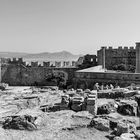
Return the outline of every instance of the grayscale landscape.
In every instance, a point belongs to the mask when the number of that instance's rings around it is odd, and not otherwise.
[[[139,0],[62,0],[0,0],[0,140],[140,140],[140,31],[140,15]]]

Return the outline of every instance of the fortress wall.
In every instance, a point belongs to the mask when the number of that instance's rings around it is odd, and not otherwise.
[[[106,47],[105,52],[105,65],[107,69],[112,69],[113,64],[114,65],[120,64],[122,63],[127,65],[125,66],[131,65],[135,65],[136,57],[136,49],[133,48],[135,47],[129,47],[129,48],[125,46],[126,47],[119,46],[118,48],[108,47]],[[101,49],[97,51],[97,57],[98,65],[103,65],[103,46]]]
[[[32,64],[32,66],[28,66],[21,64],[23,65],[13,64],[5,65],[1,67],[1,74],[2,82],[7,83],[10,85],[14,86],[18,86],[25,85],[23,86],[34,85],[36,83],[38,83],[40,85],[46,85],[55,84],[47,81],[46,80],[47,75],[56,71],[61,73],[63,72],[67,73],[68,77],[68,82],[71,83],[74,75],[74,72],[78,69],[76,68],[60,68],[50,67],[42,66],[38,66],[37,63]]]
[[[140,84],[140,74],[130,73],[110,73],[106,72],[102,73],[94,72],[93,73],[87,72],[76,72],[75,74],[75,78],[73,80],[75,87],[75,88],[79,88],[84,86],[86,88],[93,88],[93,87],[95,83],[106,84],[110,84],[110,83],[115,85],[116,84],[123,86],[128,86],[133,83],[138,84]]]

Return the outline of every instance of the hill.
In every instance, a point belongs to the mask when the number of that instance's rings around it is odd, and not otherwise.
[[[79,58],[80,55],[75,55],[69,52],[65,51],[60,51],[62,52],[56,52],[52,53],[46,52],[33,54],[29,53],[24,53],[20,52],[22,53],[16,52],[0,52],[0,57],[10,58],[17,57],[15,58],[24,57],[22,58],[26,61],[65,61],[63,60],[68,61],[76,60],[75,61]]]

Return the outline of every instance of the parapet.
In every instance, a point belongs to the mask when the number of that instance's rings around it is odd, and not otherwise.
[[[70,65],[70,61],[63,61],[63,67],[69,67]]]
[[[126,46],[124,46],[124,50],[128,50],[128,47]]]
[[[43,67],[50,67],[50,62],[43,62]]]
[[[19,59],[16,58],[11,59],[13,60],[9,59],[9,62],[7,63],[12,64],[24,64],[23,59],[24,58],[17,58]]]
[[[13,62],[17,62],[16,58],[13,58]]]
[[[110,49],[110,50],[114,48],[111,46],[110,45],[108,49]]]
[[[11,62],[11,59],[9,58],[1,58],[0,60],[2,64],[7,64]]]
[[[134,47],[132,46],[131,45],[130,50],[134,50]]]
[[[55,66],[57,67],[61,67],[62,63],[61,65],[61,61],[55,61]]]
[[[122,46],[119,46],[118,49],[121,50],[122,50]]]
[[[104,48],[109,50],[113,50],[111,49],[115,50],[119,49],[117,50],[135,50],[135,47],[133,46],[129,46],[131,47],[126,46],[122,47],[123,46],[118,46],[118,48],[114,48],[111,46],[108,47],[108,48],[105,46],[101,46],[101,49],[100,50],[104,49]],[[140,46],[140,42],[138,42],[137,41],[136,46]]]
[[[18,58],[18,62],[22,63],[23,62],[23,58]]]
[[[136,45],[140,45],[140,42],[136,42]]]
[[[101,49],[105,49],[103,48],[107,49],[107,46],[102,46]]]
[[[35,62],[31,62],[31,67],[38,67],[38,62],[37,61]]]

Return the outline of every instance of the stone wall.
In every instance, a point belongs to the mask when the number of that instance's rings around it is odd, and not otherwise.
[[[1,82],[1,58],[0,60],[0,84]]]
[[[75,72],[75,79],[74,77],[73,81],[75,88],[88,88],[93,89],[93,87],[95,83],[104,84],[111,84],[115,85],[117,84],[121,86],[127,86],[133,83],[138,84],[140,84],[140,74],[130,73],[123,73],[111,72],[113,73],[105,72],[101,73],[95,72]]]
[[[113,69],[111,68],[115,65],[122,64],[120,63],[125,64],[126,64],[126,66],[130,65],[134,65],[135,67],[136,61],[136,50],[132,47],[129,48],[127,47],[122,48],[121,46],[119,47],[115,49],[114,49],[111,47],[104,47],[106,48],[105,51],[105,65],[107,69]],[[103,46],[101,49],[97,51],[98,65],[103,65]]]
[[[82,56],[84,57],[79,57],[78,61],[77,62],[77,66],[81,69],[87,68],[95,66],[97,66],[97,56],[95,55],[91,55],[87,54],[87,55]]]
[[[76,68],[56,68],[54,67],[38,66],[36,63],[31,66],[27,66],[23,64],[11,63],[13,64],[2,65],[1,70],[1,76],[2,82],[7,83],[10,85],[15,86],[19,86],[23,85],[25,86],[37,84],[40,85],[56,85],[57,83],[55,78],[52,80],[48,80],[48,74],[49,76],[52,75],[58,77],[59,74],[62,78],[64,78],[70,84],[72,84],[72,79],[74,76],[74,72],[78,69]]]

